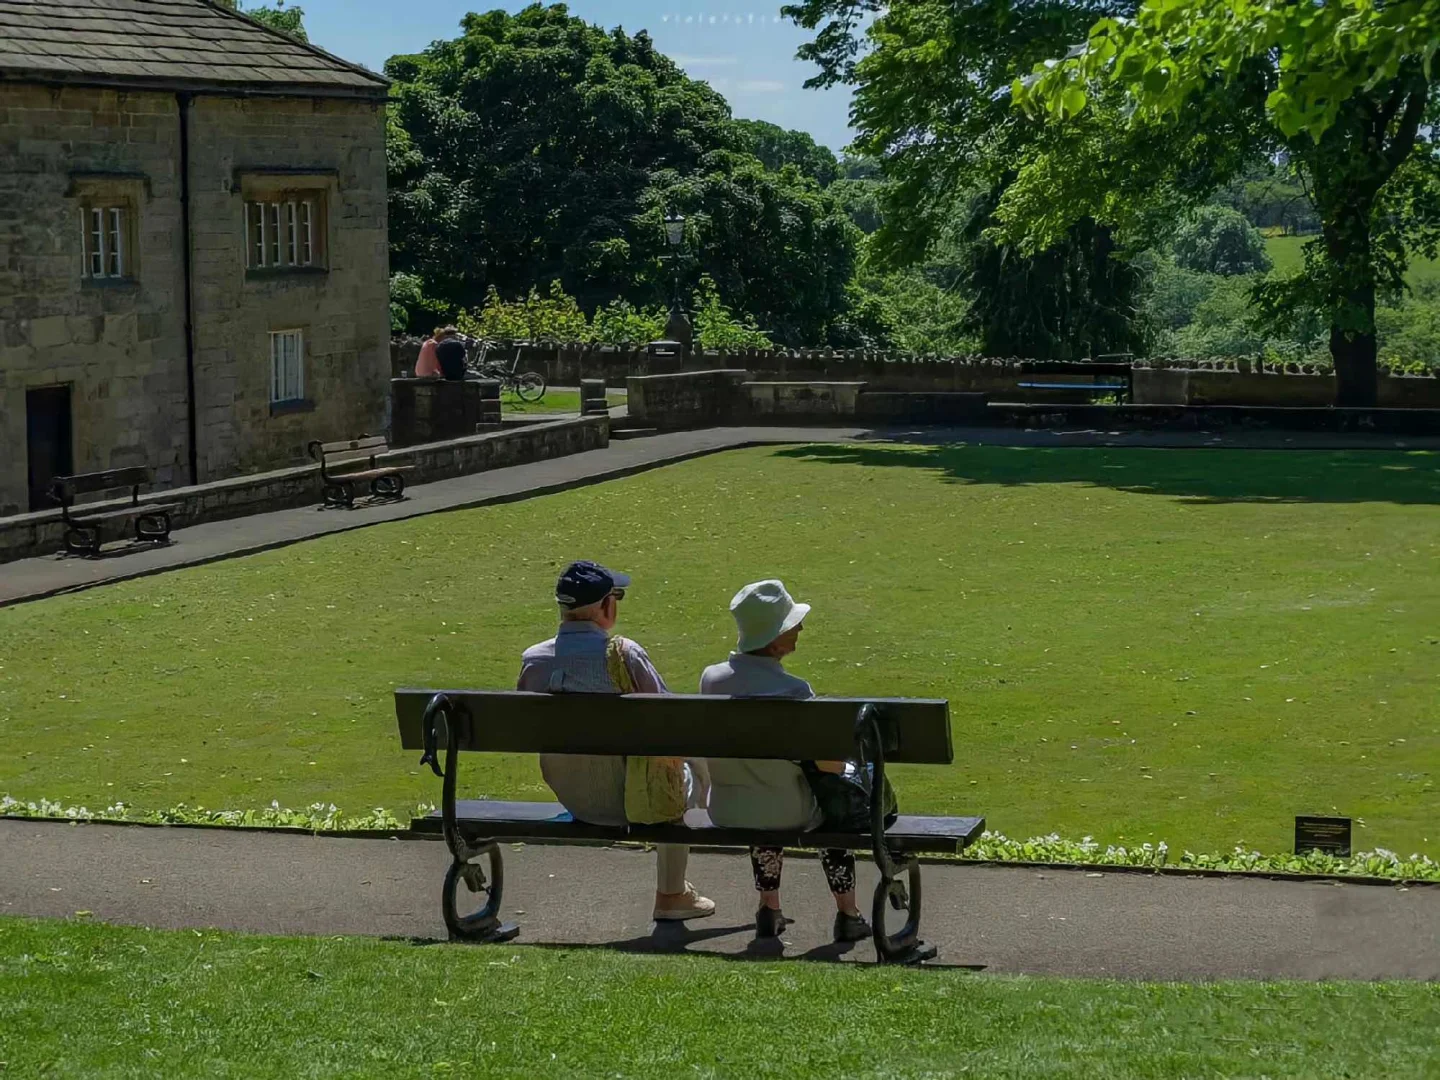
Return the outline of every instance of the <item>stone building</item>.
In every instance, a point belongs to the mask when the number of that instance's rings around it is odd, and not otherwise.
[[[389,388],[384,79],[206,0],[0,0],[0,515],[50,507],[43,493],[53,475],[148,463],[163,486],[201,482],[300,462],[309,439],[330,440],[383,429]]]

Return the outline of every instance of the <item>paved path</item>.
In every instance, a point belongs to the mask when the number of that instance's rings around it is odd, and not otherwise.
[[[1440,887],[1400,887],[966,866],[926,865],[923,935],[940,947],[940,963],[982,967],[989,972],[1195,980],[1218,978],[1440,978]],[[443,939],[438,890],[449,855],[434,841],[360,840],[258,833],[0,821],[0,915],[67,917],[89,910],[96,920],[168,928],[214,928],[265,933],[375,935]],[[720,905],[716,917],[656,936],[648,917],[654,856],[629,849],[529,846],[506,847],[504,914],[523,928],[516,943],[603,947],[639,951],[689,951],[749,957],[874,960],[869,942],[843,953],[829,943],[830,904],[819,867],[814,859],[791,858],[783,875],[787,912],[798,919],[780,944],[755,942],[748,859],[739,854],[694,854],[689,877]],[[861,894],[873,889],[874,867],[861,863]]]
[[[0,564],[0,606],[111,582],[271,549],[328,534],[435,513],[521,499],[621,477],[701,455],[756,443],[810,441],[818,436],[813,430],[730,428],[678,433],[612,442],[608,448],[408,487],[405,500],[361,506],[351,510],[312,506],[201,524],[175,532],[170,546],[129,549],[98,559],[45,556]],[[826,429],[821,439],[844,439],[859,435],[862,429]]]
[[[706,454],[752,445],[869,440],[890,440],[920,443],[1066,447],[1121,446],[1164,448],[1341,449],[1440,449],[1440,438],[1398,440],[1387,436],[1261,432],[1138,432],[980,428],[870,429],[851,427],[742,427],[668,433],[647,438],[614,441],[605,449],[474,474],[407,488],[407,498],[399,502],[360,506],[352,510],[305,507],[204,524],[176,531],[173,544],[160,548],[140,547],[96,559],[47,556],[0,564],[0,606],[275,548],[331,533],[435,513],[521,499],[621,477]]]

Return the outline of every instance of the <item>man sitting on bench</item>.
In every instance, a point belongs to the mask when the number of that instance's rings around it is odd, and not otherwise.
[[[618,685],[608,666],[609,632],[618,620],[618,605],[631,579],[592,562],[578,561],[569,565],[557,581],[556,596],[562,619],[557,635],[524,651],[517,690],[573,694],[667,693],[665,685],[642,646],[627,640],[623,643],[624,678],[632,685]],[[625,798],[626,758],[615,756],[560,754],[541,754],[542,775],[566,809],[579,821],[608,826],[626,825]],[[689,849],[686,845],[657,844],[657,887],[653,918],[658,921],[678,921],[713,915],[716,906],[685,880]],[[686,802],[693,806],[704,805],[708,794],[701,767],[685,764]],[[586,707],[580,698],[575,708]]]

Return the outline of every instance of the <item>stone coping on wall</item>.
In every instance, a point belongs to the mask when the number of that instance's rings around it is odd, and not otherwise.
[[[377,456],[377,466],[410,466],[405,479],[411,485],[603,448],[609,441],[608,415],[541,420],[465,437],[398,448]],[[140,504],[179,503],[172,515],[173,528],[320,503],[319,466],[313,463],[269,472],[243,475],[197,485],[142,493]],[[59,508],[0,518],[0,563],[57,552],[63,547],[64,528]],[[129,505],[129,497],[87,504],[85,510],[119,509]]]

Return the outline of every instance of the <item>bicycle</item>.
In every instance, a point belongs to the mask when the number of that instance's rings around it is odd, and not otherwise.
[[[514,355],[507,366],[502,362],[489,360],[491,352],[498,352],[503,347],[497,342],[480,338],[480,352],[470,367],[471,373],[481,378],[494,379],[500,382],[502,391],[509,390],[525,402],[539,402],[546,392],[546,381],[543,375],[534,371],[519,372],[519,365],[522,346],[517,344]]]

